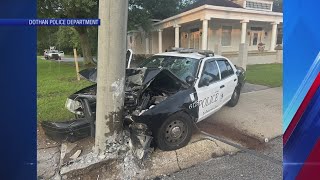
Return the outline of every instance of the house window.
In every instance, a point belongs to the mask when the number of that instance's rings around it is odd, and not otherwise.
[[[232,30],[232,26],[222,26],[222,30],[221,43],[222,46],[231,46],[231,42]]]
[[[249,9],[260,10],[268,11],[272,11],[272,7],[273,3],[271,2],[267,2],[253,1],[249,1],[247,0],[245,3],[245,8]]]
[[[278,28],[277,39],[277,44],[282,44],[283,34],[283,29],[282,28]]]

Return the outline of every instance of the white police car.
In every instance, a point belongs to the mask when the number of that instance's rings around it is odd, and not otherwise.
[[[153,136],[157,147],[163,150],[174,150],[185,146],[190,140],[192,134],[193,124],[203,120],[217,111],[225,105],[233,107],[237,104],[240,96],[240,92],[245,82],[245,71],[240,67],[234,66],[231,61],[224,57],[216,55],[210,51],[198,51],[191,49],[176,49],[172,52],[168,52],[157,54],[147,59],[136,68],[127,68],[126,75],[124,117],[126,127],[146,127],[147,131]],[[82,137],[86,134],[83,130],[86,122],[88,122],[86,111],[90,110],[94,117],[96,106],[95,96],[96,94],[96,85],[92,85],[69,96],[67,103],[67,108],[81,118],[79,121],[72,121],[72,123],[45,123],[44,129],[51,130],[57,132],[56,128],[66,127],[62,132],[66,132],[65,129],[74,129],[68,134],[74,136],[77,134]],[[94,82],[96,79],[96,68],[80,72],[81,75]],[[89,108],[85,108],[82,100],[80,99],[84,97],[89,99],[88,104]],[[77,126],[81,126],[82,133],[77,133]],[[141,126],[132,126],[132,124],[138,124]],[[88,127],[88,134],[90,134],[90,128]]]

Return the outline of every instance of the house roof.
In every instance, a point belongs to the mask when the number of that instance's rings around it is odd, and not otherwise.
[[[154,23],[153,25],[158,27],[155,27],[159,29],[166,28],[172,26],[177,23],[175,20],[191,13],[201,11],[205,9],[212,10],[216,10],[220,11],[220,13],[223,11],[229,12],[231,13],[226,16],[229,16],[227,19],[230,19],[230,17],[234,12],[239,13],[237,12],[243,13],[244,19],[246,18],[251,21],[261,21],[260,17],[258,16],[253,16],[251,15],[258,14],[264,16],[268,20],[266,21],[277,21],[282,22],[282,17],[283,15],[281,11],[281,7],[273,9],[273,11],[254,10],[250,9],[244,8],[240,5],[235,3],[230,0],[199,0],[194,3],[188,6],[176,15],[167,18],[159,22]],[[178,23],[183,23],[181,24],[188,22],[188,18],[185,19],[181,18]],[[218,18],[223,19],[225,15],[218,14],[218,11],[217,14],[216,18]],[[201,14],[197,14],[197,16],[201,17]]]
[[[208,5],[219,6],[226,7],[239,8],[243,8],[242,6],[233,2],[229,0],[198,0],[198,1],[190,5],[183,9],[180,13],[188,11],[204,5]],[[276,6],[274,4],[273,8],[273,12],[283,12],[282,7]]]
[[[188,11],[192,9],[194,9],[201,6],[206,5],[220,6],[227,7],[238,8],[242,8],[242,6],[239,6],[241,5],[235,3],[228,0],[200,0],[188,6],[179,13],[183,12]]]

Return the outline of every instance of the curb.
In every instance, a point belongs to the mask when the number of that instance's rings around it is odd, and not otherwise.
[[[152,157],[152,166],[146,171],[145,178],[148,179],[152,179],[159,176],[163,176],[169,174],[185,169],[214,158],[226,155],[230,155],[234,154],[240,150],[236,148],[217,140],[210,140],[202,138],[203,139],[190,143],[186,146],[182,148],[175,151],[155,151]]]

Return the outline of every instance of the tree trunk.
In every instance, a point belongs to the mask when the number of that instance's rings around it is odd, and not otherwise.
[[[90,42],[88,36],[88,32],[86,27],[75,27],[76,31],[78,32],[81,46],[83,54],[84,62],[85,65],[89,65],[94,64],[92,55]]]

